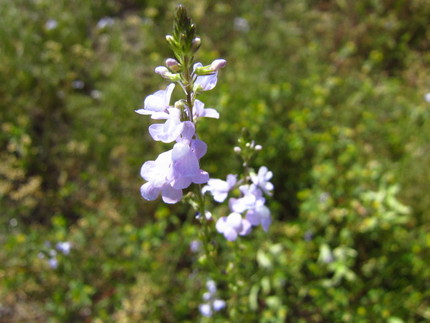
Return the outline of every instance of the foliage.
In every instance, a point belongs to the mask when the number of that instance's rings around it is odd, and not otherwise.
[[[15,1],[0,2],[0,113],[1,123],[0,146],[0,242],[0,321],[65,322],[88,321],[101,322],[224,322],[233,319],[246,322],[423,322],[430,319],[430,272],[429,175],[429,103],[422,99],[429,86],[430,45],[427,24],[430,5],[425,0],[375,1],[296,0],[288,1],[185,1],[203,43],[198,60],[210,61],[221,56],[227,60],[216,94],[203,95],[207,107],[216,107],[222,116],[218,122],[199,123],[199,132],[210,148],[201,162],[212,177],[225,178],[226,171],[241,167],[232,150],[243,127],[264,147],[255,163],[268,165],[274,174],[275,193],[270,202],[274,223],[268,233],[258,229],[252,237],[242,237],[232,244],[221,236],[213,238],[213,251],[220,256],[215,263],[190,250],[189,244],[200,236],[194,215],[185,205],[168,206],[142,200],[138,190],[142,183],[138,173],[143,160],[153,160],[164,148],[152,143],[146,131],[149,121],[134,114],[146,95],[157,90],[162,82],[152,70],[170,56],[164,35],[171,30],[174,1]],[[227,300],[227,308],[208,319],[200,316],[198,310],[209,277],[217,281],[220,296]],[[60,253],[55,244],[66,241],[71,242],[70,254]],[[53,249],[58,265],[53,269],[49,262]]]

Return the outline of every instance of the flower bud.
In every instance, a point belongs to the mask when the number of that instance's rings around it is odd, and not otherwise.
[[[256,145],[254,149],[257,151],[258,151],[262,150],[262,146],[260,145]]]
[[[167,67],[168,68],[172,71],[174,72],[178,72],[180,69],[180,65],[178,61],[172,58],[167,58],[169,59],[166,59],[165,63]]]
[[[221,68],[225,67],[226,63],[226,60],[222,59],[217,59],[213,61],[210,66],[213,72],[217,71]]]
[[[175,102],[174,107],[181,110],[185,108],[185,102],[184,104],[183,100],[179,100]]]
[[[241,152],[241,148],[237,146],[236,145],[233,149],[235,153],[240,153]]]
[[[199,48],[201,44],[201,39],[198,37],[197,37],[192,40],[192,48],[193,52],[196,52]]]
[[[171,47],[177,47],[177,45],[172,35],[166,35],[166,40]]]
[[[159,66],[155,68],[155,73],[156,73],[163,77],[164,78],[166,78],[166,75],[170,73],[168,69],[166,67],[162,66]]]
[[[169,72],[169,70],[164,66],[159,66],[155,68],[155,72],[164,78],[169,80],[173,82],[178,82],[180,79],[180,74],[176,74]]]

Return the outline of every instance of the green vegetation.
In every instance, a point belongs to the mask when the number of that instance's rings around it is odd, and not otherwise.
[[[147,130],[150,120],[134,113],[145,97],[166,84],[153,70],[171,56],[164,36],[171,31],[175,1],[64,0],[0,1],[0,230],[0,322],[283,322],[426,322],[430,320],[430,159],[430,104],[423,97],[430,89],[430,33],[428,26],[430,3],[424,0],[344,0],[234,1],[220,0],[184,1],[203,41],[196,60],[208,63],[222,56],[228,64],[220,73],[216,92],[204,94],[205,107],[216,107],[222,117],[200,123],[198,129],[209,149],[201,164],[213,177],[222,178],[241,167],[232,149],[244,128],[263,149],[254,164],[268,166],[274,173],[275,196],[268,202],[274,221],[268,233],[259,229],[231,244],[218,234],[214,239],[220,256],[210,270],[207,262],[190,251],[190,243],[198,238],[201,228],[186,203],[169,206],[160,201],[148,202],[140,198],[140,166],[164,150],[161,144],[152,142]],[[227,307],[210,318],[202,318],[198,309],[208,278],[216,278],[220,296],[227,301]],[[49,263],[57,242],[71,242],[70,254],[56,249],[57,267]],[[234,274],[234,285],[224,278]]]

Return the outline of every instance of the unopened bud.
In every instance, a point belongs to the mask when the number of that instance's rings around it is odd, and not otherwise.
[[[254,149],[257,151],[258,151],[262,150],[262,146],[260,145],[256,145]]]
[[[241,148],[237,146],[236,145],[233,149],[235,153],[240,153],[241,152]]]
[[[155,72],[164,78],[174,82],[176,82],[180,80],[180,74],[174,74],[170,72],[169,71],[165,66],[159,66],[155,68]]]
[[[192,48],[193,52],[196,52],[199,48],[201,44],[201,39],[198,37],[197,37],[192,40]]]
[[[169,59],[166,59],[165,63],[167,67],[168,68],[172,71],[174,72],[178,72],[180,68],[180,65],[178,61],[172,58],[167,58]]]
[[[174,107],[181,110],[185,108],[185,103],[181,100],[179,100],[175,102]]]
[[[178,46],[177,45],[172,35],[166,35],[166,40],[170,46],[174,47]]]
[[[155,68],[155,73],[156,73],[163,77],[166,77],[167,74],[170,73],[168,69],[166,67],[162,66],[159,66]]]
[[[221,68],[225,67],[226,63],[226,60],[222,59],[217,59],[213,61],[210,66],[213,71],[217,71]]]

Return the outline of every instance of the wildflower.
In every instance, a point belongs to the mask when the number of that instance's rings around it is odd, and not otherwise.
[[[196,100],[194,105],[193,108],[193,117],[194,119],[204,117],[214,118],[218,119],[219,118],[219,114],[215,109],[209,108],[204,108],[204,103],[199,100]]]
[[[109,17],[103,17],[98,21],[97,26],[98,29],[104,29],[106,27],[113,25],[115,21],[113,18]]]
[[[199,305],[199,310],[202,315],[206,317],[210,317],[213,315],[213,311],[217,312],[218,311],[222,310],[226,306],[226,302],[222,299],[216,298],[217,290],[215,282],[212,280],[208,280],[206,284],[206,286],[208,291],[203,294],[203,299],[205,303]]]
[[[237,181],[237,176],[235,175],[229,174],[227,177],[226,181],[225,181],[218,179],[209,179],[208,183],[209,184],[202,188],[202,193],[211,192],[213,196],[215,201],[221,203],[227,198],[228,194],[229,191],[233,188]]]
[[[222,217],[218,220],[216,224],[216,228],[218,232],[223,234],[226,239],[230,241],[235,241],[239,235],[248,235],[251,231],[251,223],[246,219],[242,218],[241,214],[237,213],[232,213],[226,217]]]
[[[263,190],[266,194],[270,194],[270,191],[274,190],[273,189],[273,184],[268,181],[272,178],[273,174],[266,166],[261,166],[257,174],[253,173],[251,175],[251,179],[253,183]]]
[[[199,252],[201,248],[201,244],[200,241],[196,240],[192,240],[190,244],[190,248],[191,252],[195,253]]]
[[[71,243],[66,241],[67,242],[58,242],[56,245],[57,250],[61,251],[64,255],[68,255],[70,253],[71,247]]]
[[[152,124],[149,128],[149,132],[152,138],[157,141],[161,141],[165,143],[169,143],[175,141],[181,134],[184,127],[184,123],[180,119],[180,110],[173,108],[168,108],[166,113],[167,117],[167,121],[163,124]]]
[[[430,93],[428,93],[424,95],[424,98],[426,102],[430,102]]]
[[[50,30],[55,29],[58,25],[57,21],[53,19],[49,19],[45,24],[45,28],[48,30]]]
[[[194,84],[194,90],[197,92],[203,91],[207,91],[211,90],[216,86],[217,82],[217,75],[217,71],[211,74],[207,75],[205,75],[197,76],[195,81]],[[194,63],[194,70],[195,72],[197,68],[204,66],[200,63],[196,63],[195,65]]]
[[[54,257],[50,258],[48,261],[49,265],[52,269],[56,269],[58,266],[58,260]]]
[[[79,80],[74,80],[72,83],[72,87],[75,89],[83,89],[85,85],[85,83],[83,81]]]
[[[135,110],[136,113],[144,115],[151,115],[151,119],[168,119],[170,115],[166,112],[169,107],[170,100],[175,84],[171,82],[165,90],[160,90],[149,96],[144,100],[144,108],[139,109]]]
[[[174,189],[170,184],[173,178],[171,166],[172,156],[172,149],[159,155],[155,161],[148,161],[143,164],[140,172],[143,179],[147,180],[148,182],[142,185],[140,190],[142,197],[148,200],[154,200],[161,194],[164,202],[171,204],[178,202],[182,197],[182,189]]]

